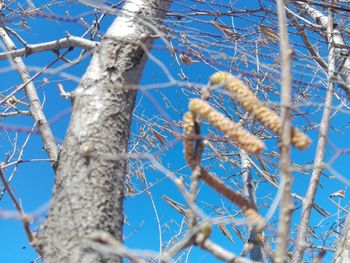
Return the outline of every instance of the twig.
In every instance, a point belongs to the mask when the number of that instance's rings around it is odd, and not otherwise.
[[[151,192],[148,188],[149,188],[148,183],[146,177],[144,177],[145,186],[147,190],[146,191],[146,192],[149,197],[151,201],[151,202],[155,215],[158,226],[159,244],[159,250],[160,254],[162,252],[163,242],[161,224],[158,212],[157,207],[155,203]]]
[[[4,175],[2,169],[0,169],[0,178],[12,201],[16,209],[20,215],[25,232],[30,243],[32,243],[34,239],[34,237],[32,231],[30,230],[30,226],[29,221],[27,217],[24,213],[20,205],[16,199],[10,188]]]
[[[40,70],[34,75],[28,79],[20,85],[10,93],[8,95],[1,99],[0,104],[0,105],[7,101],[9,99],[23,89],[26,88],[27,85],[32,82],[44,72],[50,67],[57,62],[60,58],[60,57],[55,58],[55,59]]]
[[[292,72],[291,71],[291,59],[292,51],[289,45],[288,32],[285,9],[284,10],[285,0],[277,0],[277,8],[278,20],[280,35],[281,74],[281,112],[282,126],[280,148],[280,156],[281,186],[283,190],[280,204],[281,208],[278,230],[278,242],[275,259],[276,263],[285,262],[287,255],[288,243],[288,239],[290,228],[291,213],[292,213],[294,206],[290,196],[291,190],[291,171],[289,165],[290,161],[291,129],[291,81]]]
[[[326,74],[328,71],[328,66],[327,64],[322,58],[311,43],[304,29],[304,26],[300,25],[296,20],[297,19],[292,19],[292,23],[295,27],[297,30],[299,35],[303,41],[305,46],[309,52],[312,57],[316,62],[324,71]],[[341,86],[342,86],[343,91],[347,89],[347,85],[342,78],[337,72],[334,72],[334,80]],[[348,109],[348,106],[344,104],[344,102],[339,98],[338,98],[341,103],[342,103],[344,107]]]
[[[7,182],[8,184],[9,185],[12,180],[12,179],[16,173],[20,162],[21,162],[23,154],[24,154],[24,150],[30,139],[35,130],[35,124],[34,124],[31,130],[27,136],[20,150],[19,151],[18,157],[16,161],[15,160],[16,164]],[[7,188],[5,187],[0,193],[0,199],[1,201],[5,193]],[[1,165],[0,168],[1,170],[3,167],[3,165]],[[6,162],[6,167],[8,163],[9,162]]]
[[[349,213],[349,211],[345,209],[338,204],[333,200],[331,199],[333,198],[328,197],[328,200],[335,205],[338,209],[338,211],[342,210],[343,212],[348,213]]]

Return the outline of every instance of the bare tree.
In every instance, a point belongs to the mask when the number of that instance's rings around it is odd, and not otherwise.
[[[122,241],[124,181],[126,170],[126,160],[124,156],[127,149],[131,119],[135,101],[136,91],[132,86],[138,83],[146,60],[148,49],[152,42],[152,35],[159,26],[160,20],[164,15],[170,3],[166,1],[128,1],[95,50],[94,55],[87,71],[81,81],[79,86],[71,96],[73,103],[73,112],[70,126],[68,130],[63,148],[58,159],[56,146],[46,120],[42,115],[41,106],[32,81],[25,85],[26,93],[31,103],[31,112],[40,130],[46,150],[54,166],[57,166],[54,194],[51,206],[45,223],[42,228],[42,233],[33,242],[46,262],[114,262],[113,257],[104,257],[89,248],[86,242],[89,235],[96,231],[106,231],[112,235],[118,240]],[[21,59],[17,57],[13,59],[24,82],[28,82],[29,76]],[[9,50],[14,50],[15,46],[3,28],[1,37]]]
[[[0,202],[11,201],[17,211],[0,210],[0,218],[20,219],[28,239],[45,262],[149,262],[196,261],[196,247],[225,262],[282,262],[325,261],[349,262],[349,226],[346,190],[350,183],[343,168],[348,150],[349,127],[346,123],[350,110],[348,102],[350,88],[348,45],[349,6],[345,1],[230,1],[166,1],[154,0],[100,1],[81,0],[73,4],[69,1],[50,1],[40,6],[31,1],[1,2],[1,45],[0,60],[8,60],[8,66],[0,69],[3,75],[18,74],[12,83],[8,77],[0,93],[3,145],[7,152],[2,156],[0,172]],[[20,168],[37,162],[49,164],[55,177],[53,194],[49,205],[32,213],[25,212],[28,200],[22,198],[15,179],[22,180]],[[72,25],[64,37],[27,43],[28,34],[37,34],[34,20]],[[54,105],[52,92],[47,87],[55,83],[57,87],[55,100],[72,102],[71,110],[58,105],[51,119],[49,109]],[[133,217],[142,219],[136,224],[123,205],[125,198],[142,212],[147,207],[148,214],[136,213]],[[65,135],[55,130],[55,124],[71,112],[70,123]],[[42,157],[30,143],[37,135],[48,158]],[[92,55],[83,76],[73,73],[69,68],[79,67]],[[141,236],[143,245],[150,249],[135,249],[140,242],[129,243],[129,238]],[[142,235],[142,230],[149,228],[152,220],[152,236]],[[26,117],[33,119],[33,126],[25,126]],[[83,29],[82,33],[73,33],[76,25]],[[60,147],[57,136],[65,138]],[[55,56],[48,62],[47,52]],[[153,246],[149,240],[156,240],[157,246]],[[139,82],[144,74],[146,82]],[[37,230],[34,223],[40,223]]]

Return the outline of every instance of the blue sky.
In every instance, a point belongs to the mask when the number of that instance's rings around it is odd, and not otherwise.
[[[182,142],[176,139],[168,132],[155,125],[165,123],[156,119],[162,118],[181,121],[182,115],[187,109],[188,99],[192,97],[198,97],[198,92],[183,86],[172,86],[164,89],[154,89],[139,93],[132,126],[131,141],[143,129],[152,128],[161,133],[169,139],[166,145],[156,149],[135,147],[139,151],[146,151],[160,158],[162,164],[189,182],[190,170],[186,168],[182,153]],[[150,198],[147,194],[134,195],[129,194],[125,202],[125,210],[127,222],[124,228],[127,246],[133,248],[157,250],[159,246],[158,222]],[[31,213],[47,206],[50,199],[54,178],[48,162],[28,162],[20,165],[11,185],[14,193],[23,206],[25,212]],[[28,243],[21,222],[13,219],[0,219],[0,246],[1,262],[30,262],[38,256]],[[167,242],[175,234],[183,217],[162,200],[162,196],[165,195],[184,205],[183,199],[173,183],[169,180],[163,180],[150,189],[161,221],[163,242]],[[85,30],[81,25],[62,20],[56,21],[38,17],[27,20],[31,29],[19,33],[28,43],[37,43],[65,37],[67,31],[72,35],[80,36]],[[45,101],[44,110],[49,121],[62,112],[69,111],[70,101],[60,97],[56,85],[59,81],[67,91],[72,91],[77,86],[77,82],[65,80],[61,76],[43,75],[48,79],[47,85],[42,77],[35,81],[41,99]],[[216,208],[227,213],[234,213],[236,207],[219,196],[205,185],[201,185],[201,190],[198,199],[208,217],[218,216]],[[204,154],[204,165],[233,185],[240,184],[238,168],[220,161],[208,151]],[[315,201],[333,215],[338,210],[326,197],[345,186],[336,179],[322,177],[320,189]],[[348,127],[348,114],[338,113],[332,120],[332,124],[342,131],[330,130],[330,144],[338,148],[347,148],[349,135]],[[180,64],[183,70],[192,82],[205,84],[215,69],[203,63],[187,65]],[[160,41],[155,41],[153,54],[165,64],[175,78],[179,80],[179,66]],[[20,147],[28,134],[0,130],[2,160],[6,158],[6,153],[11,153],[16,136]],[[294,148],[292,152],[293,161],[301,165],[310,164],[313,160],[318,132],[317,127],[307,133],[315,141],[305,153]],[[167,82],[166,76],[154,62],[148,60],[141,84],[144,85]],[[30,138],[23,155],[24,160],[47,158],[46,154],[42,149],[42,143],[40,137],[34,133]],[[259,210],[263,215],[268,211],[271,200],[276,194],[276,190],[264,182],[259,182],[257,189],[258,201],[266,206],[260,206]],[[236,243],[232,244],[215,226],[212,239],[233,252],[240,253],[242,243],[229,225],[227,225]],[[56,57],[53,53],[47,52],[43,54],[36,54],[23,59],[26,65],[43,67]],[[52,125],[53,132],[58,142],[62,143],[69,121],[69,113]],[[301,195],[305,194],[310,176],[294,173],[293,191]],[[72,17],[84,14],[84,20],[89,24],[94,18],[89,9],[79,4],[71,4],[69,10]],[[0,119],[0,124],[25,127],[32,127],[34,121],[29,117]],[[149,183],[159,182],[165,175],[148,165],[147,160],[143,160],[144,170]],[[189,262],[214,262],[215,258],[195,247],[189,256]],[[0,83],[7,88],[21,83],[15,71],[0,74]],[[347,176],[350,166],[347,155],[342,155],[331,166],[342,175]],[[89,55],[79,64],[64,71],[78,77],[83,74],[89,62]],[[295,76],[300,77],[305,69],[304,81],[311,81],[311,77],[301,61],[296,61],[294,68]],[[256,70],[253,63],[246,70],[232,66],[222,66],[224,70],[232,69],[234,73],[249,78],[249,72]],[[317,107],[305,104],[300,110],[314,112],[309,118],[316,122],[320,121],[321,111]],[[6,194],[0,202],[0,209],[14,211],[14,206]],[[192,25],[211,34],[219,34],[215,28],[211,28],[202,21]],[[249,27],[257,22],[248,17],[235,21],[236,26]],[[239,119],[231,102],[225,97],[225,106],[235,120]],[[52,13],[64,16],[67,8],[63,5],[51,7]],[[269,146],[268,152],[278,151],[276,138],[265,143]],[[108,17],[102,22],[100,31],[104,32],[114,18]],[[317,95],[324,96],[324,89],[320,88],[319,94],[313,93],[310,102],[319,102]],[[293,123],[297,125],[307,125],[308,121],[299,116]],[[326,155],[326,162],[335,156],[335,150],[330,147]],[[44,218],[44,213],[41,213],[32,226],[34,230]],[[136,187],[141,188],[142,182],[133,176],[131,182]],[[322,218],[313,212],[312,224],[318,224]],[[0,61],[0,71],[9,68],[8,62]],[[300,209],[294,215],[292,224],[298,224]],[[68,56],[71,60],[79,54],[79,50],[75,50]],[[324,220],[323,225],[334,223],[335,217]],[[269,56],[263,61],[268,65],[273,65],[273,60]],[[278,97],[270,93],[272,102],[280,102]],[[227,144],[227,152],[235,152],[236,148]],[[221,49],[233,57],[232,48]],[[230,24],[230,17],[223,17],[221,21]],[[202,130],[206,136],[210,132],[206,125]],[[297,44],[299,40],[296,36],[291,36],[293,43]],[[181,10],[181,5],[174,5],[173,10]],[[340,204],[344,205],[349,201],[347,196]],[[257,171],[253,169],[254,178],[258,181]],[[277,176],[277,170],[272,168],[272,175]],[[176,39],[175,44],[186,50]],[[161,109],[160,111],[155,107],[154,100]],[[179,28],[187,24],[179,22]],[[7,176],[11,173],[10,169],[5,172]],[[44,1],[37,1],[37,7]],[[273,47],[274,51],[278,52],[278,47]],[[249,7],[257,4],[253,1]],[[243,9],[245,4],[239,4]],[[265,21],[262,16],[259,21]],[[266,51],[261,47],[261,53]],[[335,99],[334,104],[340,104]],[[320,233],[325,229],[320,227]],[[13,18],[14,23],[19,19]],[[295,203],[300,207],[300,202]],[[329,176],[329,172],[324,173]]]

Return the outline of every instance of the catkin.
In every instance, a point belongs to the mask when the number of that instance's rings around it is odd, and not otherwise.
[[[201,170],[201,179],[204,181],[215,190],[229,200],[234,203],[241,208],[248,221],[252,225],[262,225],[263,219],[256,209],[246,198],[229,187],[223,182],[219,179],[213,175],[209,173],[203,167]]]
[[[195,142],[193,138],[195,134],[195,117],[194,113],[189,111],[184,114],[183,119],[183,124],[184,134],[186,137],[184,140],[184,148],[185,158],[187,162],[190,167],[194,168],[195,162],[195,156],[194,152],[195,148]]]
[[[272,111],[261,102],[244,84],[244,83],[237,78],[226,72],[218,72],[213,74],[210,78],[211,84],[220,84],[234,96],[240,104],[252,117],[256,119],[265,126],[277,134],[281,136],[282,130],[282,120],[276,113]],[[291,141],[294,146],[301,149],[305,149],[312,141],[303,133],[299,130],[292,127],[292,134]]]
[[[250,152],[255,154],[259,154],[265,147],[264,143],[257,137],[249,133],[239,125],[228,119],[222,114],[214,109],[206,102],[202,100],[198,99],[192,99],[189,104],[189,108],[192,113],[198,114],[202,118],[206,118],[210,125],[211,125],[222,132],[231,139],[238,143],[240,147]]]
[[[217,115],[215,110],[214,110],[205,102],[196,98],[190,102],[190,111],[185,113],[183,117],[183,126],[185,138],[184,141],[185,145],[184,146],[185,158],[189,166],[190,166],[193,170],[196,164],[195,147],[195,118],[196,114],[200,115],[202,118],[206,118],[212,125],[227,134],[231,134],[231,138],[242,138],[240,134],[244,132],[243,140],[247,140],[250,141],[255,140],[258,142],[252,143],[240,143],[242,147],[244,146],[256,153],[256,149],[263,149],[263,144],[260,140],[249,134],[240,127],[224,117],[223,115]],[[211,187],[226,198],[241,208],[249,223],[255,226],[261,224],[263,219],[254,206],[243,196],[224,184],[222,181],[201,167],[200,178],[204,181]],[[245,139],[246,134],[253,137],[252,138]],[[229,128],[231,129],[231,133],[228,132]],[[232,133],[232,129],[237,131]],[[232,134],[238,134],[238,135],[232,136]],[[197,110],[199,106],[201,110]],[[251,145],[261,145],[259,146],[253,146]]]

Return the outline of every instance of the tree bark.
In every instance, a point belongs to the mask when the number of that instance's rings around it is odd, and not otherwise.
[[[118,16],[108,30],[101,43],[96,49],[89,66],[74,94],[72,115],[69,127],[58,162],[52,203],[41,232],[34,244],[43,258],[45,263],[55,262],[114,262],[122,260],[115,257],[101,254],[90,247],[87,241],[90,235],[96,231],[106,231],[112,235],[118,240],[122,241],[124,182],[126,172],[126,160],[125,155],[127,151],[131,120],[137,91],[129,86],[138,83],[147,58],[144,47],[150,47],[152,40],[151,35],[168,8],[171,1],[153,0],[133,0],[127,2]]]

